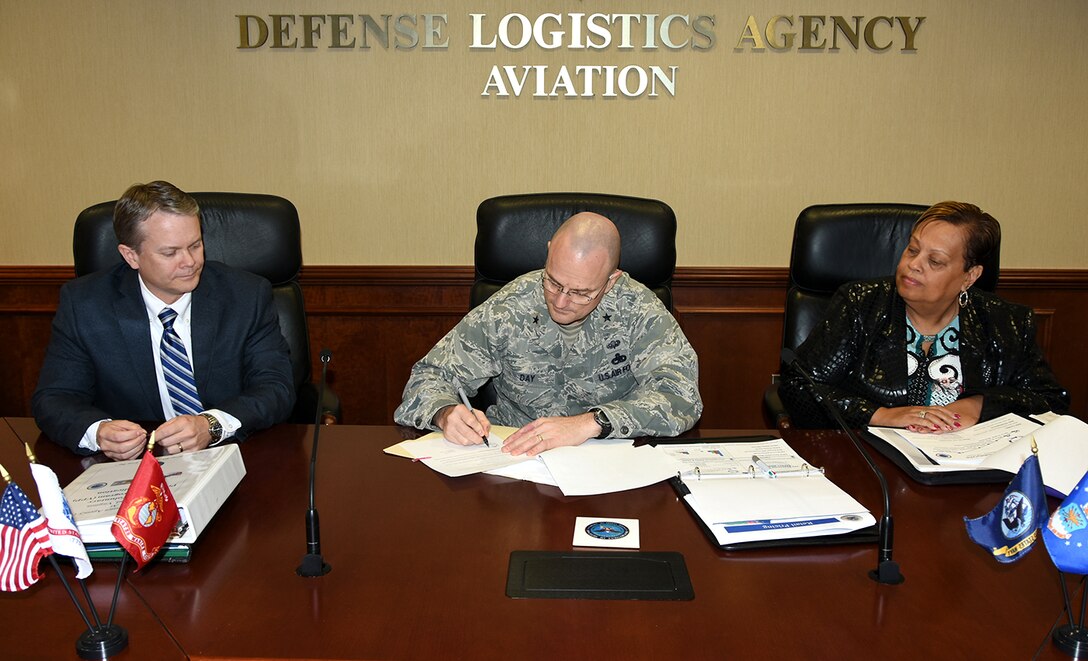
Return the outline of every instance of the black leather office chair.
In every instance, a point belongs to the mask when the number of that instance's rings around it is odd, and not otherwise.
[[[795,225],[789,271],[790,278],[785,307],[782,347],[796,350],[826,313],[827,306],[838,287],[848,282],[892,275],[908,242],[913,224],[928,207],[908,204],[839,204],[811,206],[800,212]],[[766,423],[777,426],[788,424],[788,415],[779,397],[776,383],[765,389],[763,402]],[[983,273],[974,286],[992,292],[998,282],[999,248],[984,265]]]
[[[271,195],[232,193],[191,193],[200,207],[206,259],[217,261],[260,275],[270,280],[281,329],[290,349],[293,375],[298,392],[297,402],[289,422],[310,423],[314,421],[319,389],[313,384],[307,319],[298,278],[302,262],[300,222],[295,206],[286,199]],[[115,201],[93,205],[80,213],[75,222],[73,248],[76,275],[80,276],[110,267],[122,261],[112,223]],[[340,400],[330,389],[326,388],[323,409],[325,422],[338,421],[341,415]]]
[[[672,309],[671,284],[676,262],[676,219],[673,210],[666,204],[656,200],[612,195],[581,193],[542,193],[495,197],[480,203],[477,212],[477,234],[475,244],[475,281],[471,291],[470,307],[474,308],[516,277],[544,266],[547,253],[547,243],[561,224],[572,215],[585,211],[600,213],[614,222],[621,236],[621,257],[619,268],[655,292],[668,309]]]

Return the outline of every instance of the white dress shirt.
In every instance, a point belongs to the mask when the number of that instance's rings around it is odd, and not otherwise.
[[[168,305],[155,296],[146,286],[141,276],[138,278],[148,317],[151,339],[150,348],[153,358],[162,409],[167,420],[176,417],[164,377],[160,354],[160,345],[164,329],[159,315],[163,309],[170,307],[177,315],[172,326],[184,345],[195,376],[195,362],[192,350],[191,332],[192,300],[191,292],[183,294],[177,301]],[[223,430],[221,441],[231,437],[237,432],[241,425],[238,419],[223,411],[216,409],[209,409],[203,412],[211,414],[221,423]],[[110,419],[103,419],[92,424],[81,439],[80,446],[91,451],[98,451],[97,434],[99,425]]]

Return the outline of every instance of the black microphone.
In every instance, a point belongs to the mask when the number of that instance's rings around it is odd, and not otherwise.
[[[837,408],[819,394],[819,387],[808,371],[800,362],[794,351],[784,347],[781,352],[781,359],[783,363],[796,369],[809,384],[813,396],[826,410],[854,444],[878,479],[883,497],[883,515],[879,524],[878,565],[868,573],[869,577],[879,583],[897,585],[905,580],[899,569],[898,563],[892,560],[893,540],[893,520],[891,514],[889,492],[885,476],[875,463],[853,430],[846,423]]]
[[[309,508],[306,514],[307,553],[303,557],[301,563],[296,570],[297,575],[305,577],[317,577],[325,575],[331,571],[331,566],[325,562],[321,554],[319,517],[315,502],[315,476],[319,434],[322,424],[324,394],[327,377],[327,368],[331,358],[331,351],[324,348],[319,356],[322,363],[322,371],[315,417],[310,466],[309,493]]]

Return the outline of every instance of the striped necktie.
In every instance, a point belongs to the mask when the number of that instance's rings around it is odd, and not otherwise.
[[[203,409],[196,387],[194,375],[184,345],[173,327],[177,313],[167,306],[158,314],[164,330],[160,346],[160,357],[169,396],[176,415],[195,415],[200,413]]]

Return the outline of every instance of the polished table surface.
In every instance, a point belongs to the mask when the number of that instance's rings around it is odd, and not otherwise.
[[[878,585],[866,576],[875,563],[875,549],[867,544],[725,552],[714,547],[667,484],[593,497],[565,497],[555,488],[483,475],[452,479],[381,451],[411,432],[393,427],[330,426],[322,431],[317,483],[323,554],[334,570],[323,578],[301,579],[294,572],[305,550],[304,519],[312,427],[285,425],[256,436],[241,447],[248,474],[202,535],[188,564],[154,564],[127,579],[119,622],[131,630],[128,658],[163,658],[180,650],[190,657],[427,659],[440,658],[779,658],[988,659],[1063,658],[1048,642],[1062,605],[1058,575],[1041,547],[1014,565],[1000,565],[967,539],[961,517],[979,515],[997,503],[1004,485],[927,487],[913,482],[880,456],[876,458],[888,476],[895,519],[895,555],[907,580],[900,586]],[[570,550],[576,516],[639,518],[642,551],[678,551],[684,556],[695,592],[694,601],[520,600],[504,596],[509,556],[513,550]],[[50,631],[46,654],[69,655],[81,625],[51,570],[27,593],[0,595],[0,618],[27,623],[20,631]],[[836,432],[793,432],[785,438],[802,455],[879,516],[878,484],[846,437]],[[43,439],[30,419],[8,419],[4,435],[25,439],[66,484],[82,470],[80,459]],[[110,591],[117,568],[99,564],[91,580],[96,596]],[[0,438],[0,458],[10,469],[18,453],[14,438]],[[25,635],[5,626],[4,645],[25,645]],[[24,462],[15,477],[35,497]],[[704,430],[693,436],[716,437],[727,432]],[[161,621],[162,631],[146,625],[150,616]]]
[[[0,592],[0,658],[12,659],[33,658],[76,658],[75,645],[85,626],[48,560],[40,562],[41,580],[27,591],[12,593]],[[186,655],[155,615],[141,599],[132,585],[122,583],[114,621],[126,629],[130,637],[127,649],[117,659],[185,659]],[[36,504],[40,504],[20,438],[12,428],[18,428],[33,444],[52,454],[67,453],[46,440],[37,445],[38,432],[32,420],[15,420],[14,426],[0,420],[0,460],[13,479]],[[85,581],[103,622],[106,620],[117,579],[118,564],[96,563],[93,574]],[[54,466],[70,464],[71,472],[58,474],[62,485],[67,484],[80,471],[78,458],[69,454],[56,463],[39,457],[39,462]],[[79,593],[73,565],[66,558],[55,556],[73,590]]]

